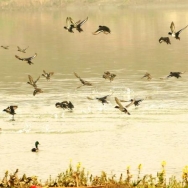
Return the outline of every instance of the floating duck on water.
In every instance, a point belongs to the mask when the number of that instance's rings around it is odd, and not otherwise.
[[[39,148],[38,149],[39,142],[37,140],[35,143],[35,148],[32,148],[31,151],[34,152],[38,152]]]
[[[66,26],[64,26],[64,30],[65,28],[68,32],[73,33],[74,33],[73,30],[74,26],[71,22],[71,18],[69,17],[67,17],[66,20]]]

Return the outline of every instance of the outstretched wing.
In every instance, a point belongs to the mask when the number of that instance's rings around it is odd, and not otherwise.
[[[177,32],[178,35],[185,29],[188,27],[188,25],[186,26]]]
[[[20,52],[21,50],[21,49],[18,45],[17,47]]]
[[[50,72],[48,73],[52,76],[54,73],[55,72]]]
[[[34,82],[37,83],[37,82],[40,78],[40,75],[36,81]]]
[[[103,32],[103,30],[99,28],[99,29],[92,33],[94,34],[92,35],[96,35],[102,32]]]
[[[37,55],[37,53],[36,53],[31,57],[25,59],[27,59],[31,60],[35,58]]]
[[[18,107],[19,106],[10,106],[10,109],[16,110]]]
[[[28,76],[30,83],[33,83],[33,79],[29,74]]]
[[[20,60],[24,60],[25,59],[18,57],[20,56],[15,55],[16,58]]]
[[[45,70],[44,69],[43,71],[46,76],[47,74]]]
[[[124,108],[117,97],[115,97],[115,100],[119,107],[123,109]]]
[[[89,97],[87,97],[87,99],[91,100],[95,100],[93,98]]]
[[[85,20],[81,21],[78,23],[75,24],[80,26],[80,27],[88,20],[88,16]]]
[[[130,104],[126,105],[125,107],[127,108],[134,104],[135,100],[136,99],[133,99]]]
[[[173,34],[175,31],[175,26],[173,21],[170,26],[170,28]]]
[[[80,79],[81,78],[77,75],[78,74],[74,72],[74,75],[78,78]]]

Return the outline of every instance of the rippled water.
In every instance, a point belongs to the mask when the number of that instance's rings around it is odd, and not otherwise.
[[[16,121],[10,121],[12,117],[1,110],[0,117],[0,155],[1,177],[6,169],[14,171],[18,167],[21,174],[35,174],[44,180],[50,175],[55,176],[66,169],[71,159],[73,163],[82,162],[83,166],[92,173],[99,175],[102,170],[118,174],[124,171],[129,164],[134,174],[138,164],[143,163],[143,173],[156,173],[160,168],[161,161],[167,160],[167,174],[181,176],[181,170],[188,162],[187,156],[188,152],[187,144],[188,140],[187,116],[188,110],[187,103],[188,99],[187,95],[188,89],[187,85],[188,73],[183,74],[181,79],[171,78],[165,81],[159,78],[167,76],[170,71],[187,71],[188,30],[183,31],[180,36],[181,40],[170,39],[173,45],[159,44],[158,40],[161,36],[165,37],[170,30],[170,24],[173,20],[178,31],[188,23],[188,14],[186,9],[122,9],[110,10],[90,8],[86,9],[73,9],[61,11],[26,12],[0,12],[0,27],[1,45],[10,45],[10,50],[0,49],[1,78],[0,83],[0,105],[2,110],[11,105],[18,105],[15,117]],[[124,114],[114,108],[115,104],[114,97],[126,100],[134,97],[145,99],[137,109],[132,105],[129,109],[131,116]],[[89,18],[83,27],[84,32],[71,34],[64,30],[66,16],[72,16],[75,20]],[[42,76],[38,82],[38,86],[45,92],[33,97],[33,88],[27,84],[29,74],[36,80],[43,70],[55,72],[50,81],[46,81]],[[55,108],[55,103],[70,99],[75,107],[73,112]],[[108,35],[101,34],[96,36],[92,35],[99,25],[106,25],[111,29],[112,33]],[[80,84],[79,80],[73,75],[74,71],[84,79],[94,84],[91,88],[86,86],[76,89]],[[21,57],[31,57],[35,52],[39,55],[33,60],[34,65],[30,65],[15,58],[15,54]],[[114,81],[110,83],[102,78],[103,72],[109,70],[117,75]],[[88,100],[87,97],[100,97],[111,94],[108,104],[103,105],[96,100]],[[38,153],[29,152],[37,139],[40,143]],[[154,76],[150,82],[140,78],[148,71]],[[17,46],[23,48],[29,46],[26,55],[17,51]]]

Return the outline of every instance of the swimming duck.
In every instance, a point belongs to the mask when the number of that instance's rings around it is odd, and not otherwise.
[[[115,106],[116,109],[117,107],[120,111],[125,113],[126,114],[130,115],[130,114],[127,109],[131,104],[131,103],[125,107],[124,108],[117,97],[115,97],[115,100],[118,105],[119,106]]]
[[[179,34],[185,29],[186,29],[188,25],[183,28],[177,32],[175,32],[175,26],[173,21],[170,26],[171,32],[167,33],[176,39],[180,40]]]
[[[94,33],[93,31],[93,35],[96,35],[102,32],[105,34],[110,34],[111,33],[110,29],[106,26],[99,26],[98,31],[97,29]]]
[[[36,86],[37,81],[40,79],[40,75],[36,81],[33,81],[33,78],[29,75],[28,74],[29,82],[26,82],[35,88],[37,88],[37,84]]]
[[[72,26],[73,24],[74,28],[77,28],[75,29],[79,32],[82,32],[84,30],[80,27],[88,20],[88,17],[82,21],[78,20],[80,21],[74,22],[73,20],[70,16],[69,18]]]
[[[30,65],[34,63],[30,61],[35,58],[37,55],[37,54],[36,52],[33,56],[26,58],[20,58],[19,56],[15,55],[16,58],[23,61],[28,61],[26,62]]]
[[[173,77],[180,78],[182,76],[180,74],[186,73],[184,72],[170,72],[170,74],[166,77],[168,78]]]
[[[50,78],[54,73],[55,72],[51,72],[47,73],[44,69],[43,72],[45,73],[41,75],[43,76],[48,80],[50,80]]]
[[[64,30],[65,28],[68,32],[73,33],[74,33],[73,30],[74,26],[71,22],[71,18],[69,17],[67,17],[66,20],[66,26],[64,26]]]
[[[39,88],[35,88],[35,90],[33,92],[33,96],[35,96],[37,94],[43,93],[43,91]]]
[[[35,143],[35,148],[32,148],[31,150],[32,152],[36,152],[40,149],[38,148],[39,142],[37,140]]]
[[[15,111],[18,107],[19,106],[10,106],[8,107],[2,111],[6,111],[5,112],[10,114],[13,115],[12,120],[13,122],[14,120],[14,115],[16,114]]]
[[[9,49],[9,46],[0,46],[5,49]]]
[[[159,39],[159,43],[165,42],[167,44],[171,44],[169,37],[162,37]]]
[[[69,101],[64,101],[60,103],[61,102],[59,102],[55,104],[56,108],[61,108],[71,110],[75,107],[74,106],[71,101],[67,102]]]
[[[149,82],[152,78],[150,73],[146,72],[144,76],[141,78],[145,78],[146,77]]]
[[[23,53],[26,53],[26,51],[29,46],[27,48],[23,49],[22,49],[18,46],[17,45],[18,51],[19,51]]]
[[[82,79],[74,72],[74,74],[78,79],[79,77],[79,79],[82,84],[83,85],[76,87],[79,88],[86,85],[88,86],[92,86],[93,85],[89,82]]]
[[[110,80],[110,82],[113,81],[116,76],[115,74],[111,73],[108,71],[106,71],[105,73],[104,71],[103,78],[106,79]]]

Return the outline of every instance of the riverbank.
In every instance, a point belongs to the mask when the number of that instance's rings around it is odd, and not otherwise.
[[[188,2],[185,0],[110,0],[112,1],[106,0],[55,0],[5,0],[0,0],[0,9],[10,10],[21,9],[56,9],[77,8],[127,8],[132,8],[136,7],[141,8],[151,7],[152,8],[167,7],[169,6],[177,8],[178,7],[188,7]]]

